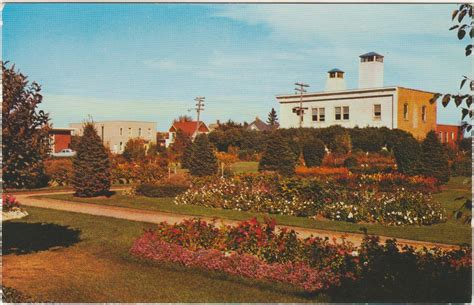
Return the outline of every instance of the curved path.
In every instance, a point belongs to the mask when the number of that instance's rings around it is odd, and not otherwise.
[[[92,215],[110,217],[135,221],[151,223],[159,223],[165,221],[169,223],[173,223],[180,222],[185,219],[196,216],[178,214],[121,207],[108,206],[90,203],[90,204],[53,199],[37,198],[33,196],[38,195],[63,194],[71,193],[71,191],[63,191],[47,192],[43,191],[41,192],[15,193],[15,196],[21,204],[28,206],[80,213]],[[276,226],[280,228],[285,227],[295,230],[302,239],[311,235],[323,238],[328,237],[331,239],[335,238],[339,241],[343,238],[357,246],[361,245],[363,234],[339,232],[333,231],[287,226]],[[444,244],[402,239],[397,238],[397,243],[401,245],[408,245],[416,248],[429,247],[438,247],[446,249],[454,249],[458,246]],[[217,219],[225,224],[232,225],[239,223],[240,221],[224,219]],[[380,236],[381,242],[394,237]],[[204,220],[209,221],[217,218],[205,217],[198,217]],[[118,187],[113,190],[120,190]]]

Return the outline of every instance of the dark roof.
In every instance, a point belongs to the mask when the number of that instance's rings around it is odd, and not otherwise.
[[[333,68],[332,70],[328,71],[328,73],[338,72],[343,73],[345,72],[337,68]]]
[[[371,52],[358,56],[362,58],[365,57],[370,57],[375,56],[384,57],[384,56],[374,52]]]
[[[256,126],[258,130],[263,131],[267,131],[272,129],[272,126],[268,124],[267,124],[257,117],[255,120],[248,125],[248,128],[249,130],[251,125],[255,125]],[[277,129],[279,126],[279,124],[277,122],[275,126]]]

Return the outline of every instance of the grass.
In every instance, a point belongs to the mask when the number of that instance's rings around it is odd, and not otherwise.
[[[79,241],[68,247],[53,247],[43,251],[20,255],[12,254],[3,256],[3,285],[14,288],[38,300],[69,303],[78,302],[240,302],[324,302],[329,300],[327,296],[321,295],[310,298],[297,291],[287,287],[229,276],[220,273],[189,269],[173,265],[150,263],[138,260],[129,255],[128,251],[135,238],[152,225],[148,224],[111,218],[37,208],[27,207],[29,216],[21,220],[3,223],[3,236],[8,236],[10,240],[22,240],[19,244],[28,245],[28,241],[42,234],[37,232],[40,223],[46,223],[51,227],[61,228],[59,236],[68,235],[67,231],[80,231]],[[4,249],[9,246],[4,244]]]
[[[246,161],[240,161],[242,162],[237,162],[232,165],[231,167],[232,171],[236,174],[245,173],[254,173],[258,172],[258,162]]]
[[[457,176],[450,181],[442,192],[434,195],[434,199],[440,201],[447,211],[448,219],[446,223],[427,226],[406,226],[402,227],[386,226],[379,224],[358,224],[326,220],[316,220],[308,218],[282,215],[271,215],[280,224],[301,227],[344,232],[361,233],[361,228],[366,228],[369,234],[424,241],[451,244],[471,243],[471,228],[452,218],[453,210],[457,210],[463,201],[454,199],[463,196],[470,198],[471,194],[471,181]],[[210,208],[191,205],[175,205],[172,198],[149,198],[141,196],[131,197],[118,193],[108,198],[78,198],[70,194],[59,194],[44,196],[48,198],[115,206],[157,211],[196,216],[216,217],[237,220],[242,220],[256,217],[261,221],[267,214]]]

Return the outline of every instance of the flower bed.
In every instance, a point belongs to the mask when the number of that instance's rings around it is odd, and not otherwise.
[[[420,192],[408,191],[402,188],[384,192],[361,185],[358,189],[339,186],[343,183],[349,184],[354,182],[340,182],[336,183],[332,180],[324,182],[317,179],[283,178],[272,175],[244,175],[227,179],[221,178],[209,178],[201,180],[196,180],[190,189],[175,198],[175,204],[189,204],[215,208],[231,209],[235,210],[308,217],[322,215],[330,219],[355,222],[363,221],[368,222],[377,222],[390,225],[425,225],[442,222],[446,220],[444,209],[438,203],[434,202],[429,194],[424,194]]]
[[[313,238],[299,239],[295,231],[283,229],[277,232],[274,220],[267,220],[263,225],[254,219],[239,223],[236,227],[226,226],[216,227],[214,223],[207,223],[198,219],[189,219],[176,224],[160,223],[156,231],[147,231],[135,241],[129,252],[134,256],[163,263],[174,263],[189,267],[211,270],[249,278],[279,282],[292,285],[309,292],[329,292],[336,300],[339,296],[344,300],[360,297],[365,300],[392,301],[440,301],[459,300],[470,297],[471,257],[471,247],[462,247],[456,250],[424,249],[416,251],[411,247],[400,247],[395,240],[389,240],[384,244],[380,244],[378,237],[366,236],[358,249],[348,242],[331,243],[327,239]]]
[[[20,208],[20,204],[16,199],[15,197],[10,195],[4,194],[2,194],[2,220],[5,221],[9,220],[22,218],[28,215],[28,213],[22,209]]]

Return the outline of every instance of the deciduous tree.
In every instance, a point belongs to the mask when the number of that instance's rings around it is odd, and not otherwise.
[[[2,63],[3,86],[2,117],[2,140],[3,162],[2,172],[4,185],[10,188],[32,188],[46,185],[47,179],[44,173],[44,166],[43,162],[47,157],[50,149],[49,136],[49,115],[42,110],[38,110],[38,106],[42,101],[41,89],[40,85],[35,82],[29,82],[26,76],[15,70],[15,66],[7,67],[7,63]]]

